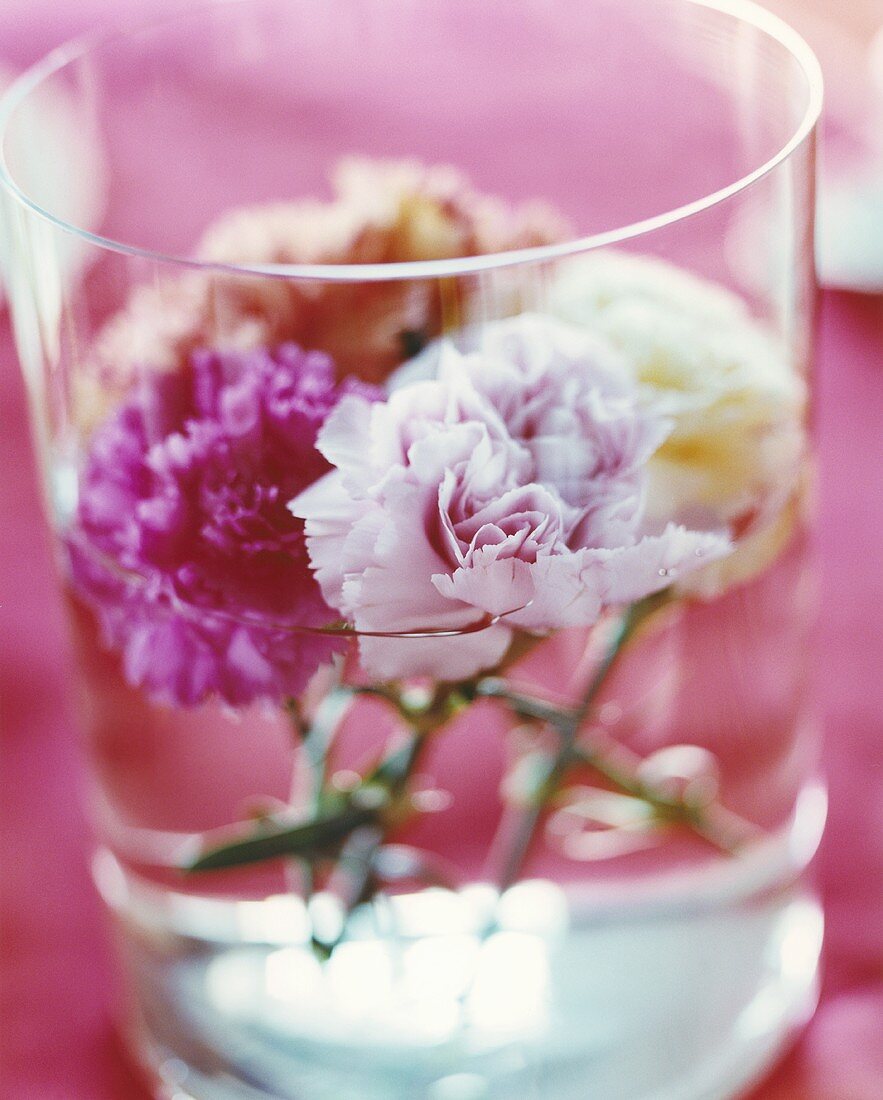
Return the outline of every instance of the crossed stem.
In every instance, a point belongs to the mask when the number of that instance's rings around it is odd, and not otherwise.
[[[301,864],[306,898],[315,890],[317,861],[330,861],[345,872],[344,919],[337,938],[313,941],[317,953],[327,957],[343,937],[349,913],[375,896],[381,884],[377,871],[377,859],[392,829],[402,820],[411,782],[426,744],[457,712],[477,698],[497,699],[514,715],[539,728],[551,729],[557,735],[557,748],[543,759],[541,771],[528,804],[509,808],[493,846],[503,851],[496,883],[502,892],[518,880],[544,813],[575,766],[591,768],[619,792],[644,802],[660,825],[682,824],[725,853],[734,853],[757,834],[756,828],[715,802],[677,798],[641,777],[642,758],[595,729],[590,740],[580,735],[592,717],[600,693],[629,642],[652,614],[668,602],[665,592],[633,603],[619,620],[584,695],[575,707],[564,707],[511,689],[507,681],[499,676],[461,683],[438,683],[431,692],[415,696],[395,683],[352,688],[339,685],[326,694],[309,723],[296,700],[286,703],[293,733],[308,763],[312,782],[309,794],[310,817],[294,825],[281,821],[262,824],[256,833],[204,852],[190,866],[191,870],[217,869],[287,854]],[[392,707],[411,733],[406,742],[387,753],[351,790],[341,793],[328,785],[328,758],[334,735],[349,707],[361,694],[379,697]]]

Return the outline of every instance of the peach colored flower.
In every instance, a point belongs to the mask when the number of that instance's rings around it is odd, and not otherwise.
[[[123,310],[103,328],[94,347],[95,370],[84,380],[80,403],[82,419],[95,422],[94,407],[107,406],[108,395],[124,392],[140,369],[177,369],[197,347],[240,351],[289,341],[331,354],[341,374],[377,382],[439,332],[442,320],[442,292],[436,279],[334,283],[249,275],[190,272],[173,279],[135,288]],[[214,264],[243,265],[379,264],[464,257],[549,243],[567,236],[568,226],[549,206],[539,203],[513,207],[502,200],[476,191],[461,172],[446,166],[425,167],[417,162],[346,158],[339,163],[332,178],[334,197],[329,201],[306,199],[231,210],[209,226],[196,250],[197,258]]]

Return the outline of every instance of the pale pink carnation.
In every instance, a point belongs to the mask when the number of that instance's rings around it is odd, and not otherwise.
[[[343,398],[319,434],[318,447],[335,469],[292,501],[292,512],[305,520],[309,555],[325,599],[361,632],[378,633],[460,630],[492,617],[503,617],[486,629],[452,638],[362,637],[359,648],[367,673],[382,678],[422,675],[459,680],[496,665],[506,652],[515,628],[541,634],[563,627],[593,625],[608,607],[625,604],[659,590],[696,567],[727,552],[730,543],[717,533],[691,531],[672,524],[655,533],[644,528],[644,466],[669,431],[667,421],[640,405],[613,352],[580,331],[550,319],[522,316],[487,327],[481,347],[464,355],[448,346],[435,357],[436,377],[413,381],[393,391],[386,403],[373,404],[355,396]]]

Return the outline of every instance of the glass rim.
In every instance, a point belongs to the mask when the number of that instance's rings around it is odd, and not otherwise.
[[[813,133],[821,115],[824,96],[824,80],[819,60],[804,38],[785,21],[752,0],[681,0],[694,7],[720,13],[759,31],[781,47],[796,61],[806,82],[808,98],[803,115],[787,141],[774,154],[756,168],[721,188],[664,212],[625,225],[552,244],[465,257],[384,263],[306,264],[232,264],[181,256],[116,240],[71,223],[41,206],[15,182],[6,163],[5,142],[12,113],[47,79],[110,42],[173,23],[196,14],[247,3],[255,0],[214,0],[147,20],[135,26],[119,21],[99,27],[59,45],[22,72],[0,96],[0,186],[29,211],[57,228],[101,249],[172,266],[235,276],[256,276],[342,283],[448,278],[553,261],[630,240],[673,225],[719,205],[755,184],[791,157]]]

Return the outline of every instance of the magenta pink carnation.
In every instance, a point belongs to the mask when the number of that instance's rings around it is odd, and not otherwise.
[[[149,376],[126,404],[95,432],[81,478],[79,504],[69,540],[75,585],[97,612],[107,643],[122,650],[126,678],[160,698],[190,706],[214,695],[237,706],[262,697],[275,699],[300,692],[316,668],[334,652],[335,640],[297,629],[323,626],[336,618],[310,572],[302,523],[287,510],[286,503],[330,469],[315,445],[318,430],[344,393],[368,402],[375,394],[366,386],[336,383],[330,358],[289,344],[274,350],[223,353],[196,351],[183,371]]]
[[[326,600],[361,631],[360,651],[367,673],[386,679],[417,674],[457,680],[495,666],[507,651],[515,628],[541,635],[562,627],[593,625],[607,607],[623,605],[664,588],[680,576],[729,550],[728,540],[717,533],[692,531],[673,524],[655,532],[645,528],[643,496],[647,461],[669,432],[666,420],[641,406],[614,352],[588,335],[552,319],[523,315],[485,328],[478,348],[463,355],[448,345],[427,355],[404,375],[386,403],[371,404],[358,396],[344,397],[320,432],[318,446],[335,469],[292,501],[293,513],[305,520],[309,553]],[[484,630],[455,637],[413,638],[377,637],[372,634],[464,629],[489,617],[503,617]]]

